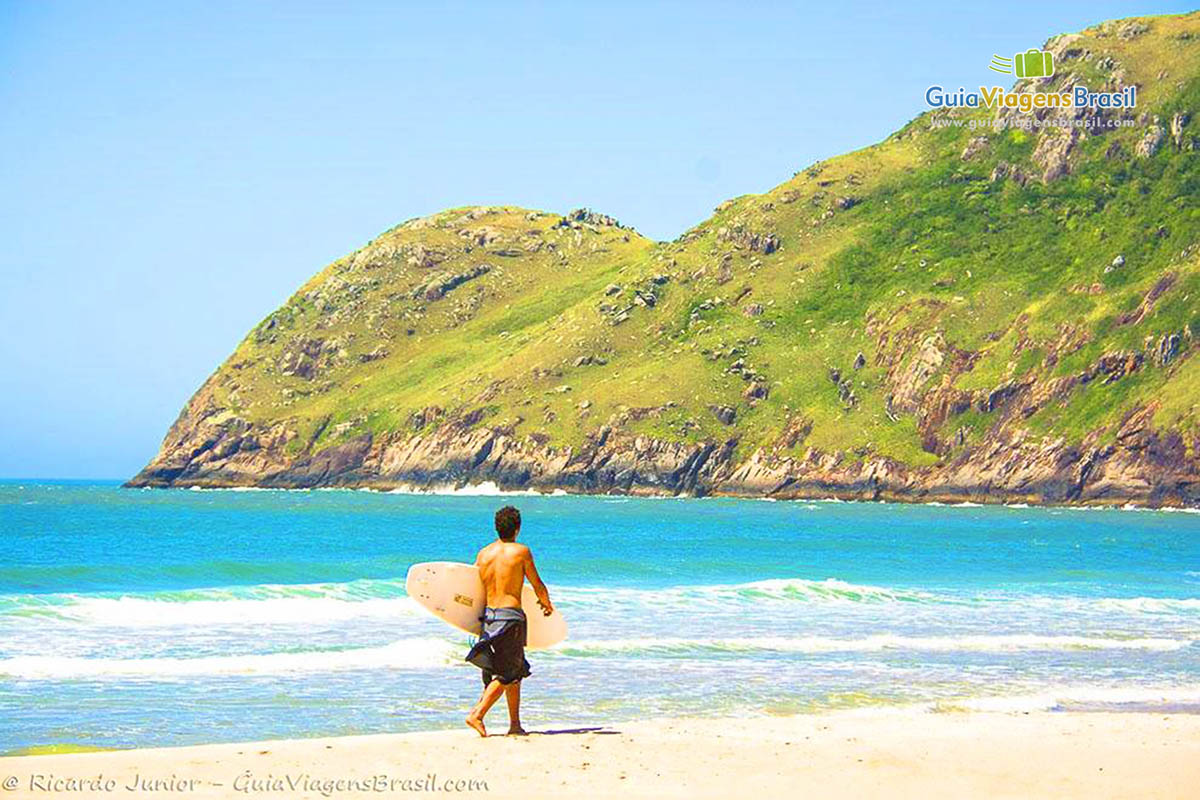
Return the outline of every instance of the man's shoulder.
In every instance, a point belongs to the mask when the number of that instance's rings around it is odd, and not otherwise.
[[[530,548],[526,544],[515,542],[510,542],[505,545],[508,551],[516,554],[525,555],[531,552]]]

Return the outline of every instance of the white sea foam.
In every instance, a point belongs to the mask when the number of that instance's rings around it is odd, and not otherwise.
[[[371,618],[392,619],[415,614],[415,603],[409,597],[379,598],[358,601],[332,597],[294,597],[256,599],[218,599],[177,602],[132,597],[110,598],[80,598],[77,602],[59,609],[59,615],[65,618],[102,625],[137,627],[225,625],[312,624]]]
[[[419,613],[415,603],[405,595],[402,577],[316,584],[266,584],[124,594],[0,595],[0,619],[14,625],[24,618],[35,624],[62,620],[106,626],[186,626],[259,624],[310,624],[368,619],[395,619]],[[1111,615],[1190,618],[1200,612],[1200,597],[1169,598],[1147,597],[1125,598],[1006,594],[949,594],[906,588],[853,583],[837,579],[778,578],[735,584],[679,585],[655,588],[554,586],[554,594],[564,608],[625,609],[630,613],[664,613],[669,610],[728,610],[741,606],[804,604],[819,606],[845,606],[911,604],[979,609],[1007,609],[1056,617]]]
[[[1066,686],[1046,689],[1035,693],[992,697],[971,698],[953,702],[952,705],[979,711],[1014,712],[1043,711],[1076,707],[1101,709],[1135,705],[1145,707],[1165,707],[1188,705],[1200,705],[1200,686],[1166,687],[1112,687]]]
[[[1184,598],[1138,597],[1091,597],[1034,595],[1030,596],[1014,595],[981,595],[975,599],[982,603],[1001,603],[1011,606],[1021,606],[1032,609],[1044,610],[1057,614],[1110,614],[1114,613],[1138,615],[1192,614],[1200,611],[1200,598],[1190,597]]]
[[[315,584],[266,584],[251,586],[218,587],[121,595],[98,595],[76,594],[0,596],[0,619],[27,618],[41,627],[51,620],[119,627],[145,627],[268,624],[313,624],[374,618],[391,619],[417,614],[416,603],[404,594],[403,580],[364,580],[341,583]]]
[[[461,644],[435,638],[409,638],[384,646],[338,650],[254,654],[184,658],[167,657],[123,659],[45,656],[22,656],[0,660],[0,675],[29,679],[52,679],[138,676],[151,679],[203,675],[250,675],[325,672],[378,669],[425,669],[442,667],[462,662],[463,650]]]
[[[649,637],[603,640],[568,640],[552,649],[565,655],[596,656],[608,653],[663,652],[733,652],[766,651],[801,653],[875,652],[890,651],[957,652],[1012,652],[1090,650],[1130,650],[1175,651],[1191,646],[1195,641],[1188,639],[1151,638],[1119,638],[1020,634],[1006,635],[921,636],[879,634],[858,638],[808,637],[750,637],[699,639],[664,637]]]
[[[922,592],[846,582],[835,578],[827,578],[823,580],[814,580],[795,578],[769,579],[724,587],[720,586],[708,587],[719,591],[726,588],[738,590],[760,591],[776,595],[789,596],[796,594],[804,594],[824,598],[860,600],[865,599],[895,600],[900,599],[932,599],[932,595]]]
[[[284,493],[294,492],[307,493],[314,489],[304,488],[268,487],[256,486],[202,486],[192,485],[185,488],[188,491],[218,493],[246,493],[251,492]],[[142,487],[143,490],[160,491],[149,487]]]
[[[1170,613],[1184,610],[1191,611],[1200,611],[1200,598],[1162,598],[1136,597],[1134,598],[1100,598],[1093,601],[1095,608],[1146,613]]]
[[[203,675],[256,675],[390,669],[433,669],[462,664],[462,643],[434,637],[413,637],[379,647],[196,657],[100,658],[33,655],[0,659],[0,675],[25,679],[58,679],[117,677],[170,678]],[[1167,639],[1108,639],[1096,637],[1008,636],[922,637],[879,635],[854,640],[819,637],[777,637],[712,639],[644,638],[569,641],[543,652],[543,656],[602,658],[608,655],[710,653],[751,654],[757,652],[813,653],[881,652],[891,650],[940,652],[957,651],[1005,652],[1114,649],[1170,651],[1190,646],[1193,642]],[[1069,700],[1081,703],[1157,702],[1166,698],[1174,702],[1200,702],[1200,689],[1186,695],[1171,695],[1155,690],[1074,690],[1050,691],[1032,696],[972,699],[963,703],[980,709],[1019,710],[1026,707],[1049,708]]]
[[[798,578],[779,578],[736,584],[682,585],[651,589],[592,587],[562,587],[557,590],[563,598],[589,604],[634,604],[660,608],[665,604],[689,606],[706,602],[726,605],[732,602],[794,602],[857,603],[910,602],[938,602],[938,596],[920,591],[851,583],[832,578],[817,580]]]
[[[1159,507],[1140,505],[1130,502],[1116,508],[1116,510],[1127,511],[1157,513],[1176,513],[1195,514],[1200,513],[1200,508],[1190,507]],[[1104,509],[1105,507],[1101,506],[1096,508]]]
[[[485,481],[475,484],[469,484],[460,486],[455,484],[437,484],[430,486],[423,486],[407,484],[388,490],[388,493],[410,495],[488,496],[530,496],[534,497],[557,496],[566,496],[570,494],[561,488],[550,491],[540,491],[533,489],[502,489],[494,481]]]

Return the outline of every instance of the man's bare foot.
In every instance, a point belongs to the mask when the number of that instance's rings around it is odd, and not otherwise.
[[[478,733],[482,737],[488,736],[482,719],[477,717],[473,714],[467,716],[465,720],[466,724]]]
[[[508,730],[507,735],[512,736],[524,736],[528,735],[527,731],[518,725],[519,726],[512,727]]]

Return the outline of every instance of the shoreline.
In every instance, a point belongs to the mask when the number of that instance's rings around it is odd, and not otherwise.
[[[904,493],[878,492],[872,498],[853,491],[797,492],[762,494],[715,492],[702,494],[638,491],[622,492],[600,491],[581,491],[574,487],[516,488],[502,487],[491,481],[460,485],[448,484],[422,485],[386,482],[351,482],[338,484],[305,486],[203,481],[199,482],[139,483],[125,481],[118,484],[121,489],[153,490],[255,492],[291,492],[340,491],[421,496],[492,497],[589,497],[658,500],[690,500],[723,499],[777,502],[856,503],[879,505],[927,506],[931,507],[1092,510],[1151,511],[1200,514],[1200,506],[1190,506],[1169,501],[1157,505],[1141,503],[1133,496],[1115,497],[1106,502],[1047,502],[1041,496],[1021,495],[986,496],[930,493],[919,497]]]
[[[298,798],[403,796],[415,792],[535,798],[565,796],[695,798],[754,792],[768,796],[925,797],[1186,797],[1200,782],[1200,715],[1140,712],[925,712],[908,709],[869,709],[789,716],[720,719],[672,718],[619,723],[604,727],[555,725],[526,720],[532,736],[479,738],[468,729],[77,753],[0,757],[0,778],[9,797],[244,797],[253,795]],[[502,733],[507,725],[502,708],[490,715],[491,731]]]

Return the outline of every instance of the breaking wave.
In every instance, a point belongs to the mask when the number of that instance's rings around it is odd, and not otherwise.
[[[0,594],[0,624],[28,620],[46,622],[57,620],[101,626],[137,627],[270,624],[314,624],[366,619],[395,619],[422,613],[405,592],[403,578],[308,584],[268,584],[122,593]],[[1120,614],[1142,616],[1181,615],[1188,618],[1200,613],[1200,598],[1096,597],[1007,594],[969,595],[851,583],[833,578],[821,580],[782,578],[735,584],[689,585],[648,588],[551,587],[556,601],[564,607],[605,612],[617,609],[640,615],[716,609],[757,608],[802,604],[829,607],[910,604],[924,607],[1014,605],[1055,613]]]
[[[607,640],[570,640],[550,651],[569,656],[601,656],[613,653],[679,655],[714,653],[745,653],[770,651],[792,653],[878,652],[890,650],[924,652],[1012,652],[1090,650],[1138,650],[1171,651],[1183,649],[1195,643],[1189,639],[1029,635],[1023,634],[1001,635],[918,636],[880,634],[856,638],[810,637],[754,637],[699,639],[650,637]]]
[[[28,679],[48,679],[126,677],[133,676],[151,679],[164,679],[201,675],[266,675],[384,669],[430,669],[463,662],[463,648],[459,644],[436,638],[409,638],[378,647],[211,656],[188,658],[164,657],[142,658],[99,658],[44,656],[20,656],[0,660],[0,675]]]

